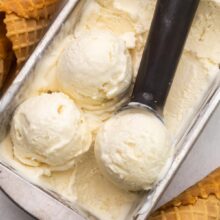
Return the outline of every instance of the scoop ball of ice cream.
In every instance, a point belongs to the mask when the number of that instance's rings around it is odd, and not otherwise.
[[[54,93],[50,94],[44,94],[30,98],[23,102],[16,110],[12,120],[10,135],[12,140],[15,157],[21,162],[28,165],[33,166],[47,165],[51,167],[51,169],[58,170],[65,170],[73,166],[76,158],[80,155],[89,150],[92,140],[90,132],[89,132],[85,121],[83,115],[71,99],[62,93]]]
[[[95,154],[99,166],[104,175],[115,184],[124,189],[133,191],[146,190],[151,189],[154,184],[164,173],[172,160],[172,155],[173,149],[171,145],[170,137],[163,123],[151,112],[140,109],[130,109],[121,112],[107,121],[99,131],[95,143]]]
[[[132,69],[131,58],[124,41],[108,31],[91,30],[93,31],[84,31],[76,36],[70,36],[66,39],[66,43],[57,65],[57,75],[58,81],[63,91],[73,97],[77,101],[92,104],[105,102],[121,96],[125,94],[130,87],[132,79]]]

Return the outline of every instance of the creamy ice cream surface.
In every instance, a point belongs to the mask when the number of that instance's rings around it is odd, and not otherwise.
[[[159,178],[163,172],[163,169],[171,159],[173,154],[173,150],[170,138],[168,132],[162,122],[151,112],[147,110],[137,109],[132,109],[128,110],[125,110],[108,120],[99,131],[96,138],[95,149],[95,154],[100,168],[107,177],[114,182],[121,188],[134,191],[151,189],[153,185]]]
[[[182,132],[185,127],[196,110],[195,106],[198,106],[208,91],[203,88],[208,88],[214,81],[219,73],[219,66],[214,64],[205,59],[200,59],[193,53],[186,51],[183,54],[178,67],[176,76],[175,76],[171,90],[169,95],[167,101],[164,111],[164,117],[165,123],[171,134],[178,135]]]
[[[123,97],[130,87],[133,75],[132,70],[130,54],[128,52],[124,41],[119,38],[112,33],[107,31],[99,31],[88,31],[82,32],[78,37],[69,36],[68,42],[60,56],[57,67],[58,82],[60,83],[62,90],[71,96],[81,105],[86,108],[92,105],[98,105],[99,109],[102,103],[109,102],[118,101],[119,97]]]
[[[220,46],[219,42],[220,36],[220,0],[201,0],[187,40],[183,54],[178,67],[170,93],[164,110],[165,122],[168,128],[172,134],[179,135],[197,109],[197,107],[201,102],[205,96],[209,87],[215,80],[219,73],[220,55]]]
[[[156,1],[152,0],[87,0],[76,26],[73,20],[73,16],[64,24],[62,30],[33,71],[35,76],[33,83],[25,97],[27,101],[19,107],[15,114],[11,129],[11,139],[9,135],[1,144],[0,151],[0,160],[10,165],[32,182],[58,194],[80,207],[91,216],[104,220],[118,220],[129,219],[133,210],[142,198],[143,194],[129,192],[118,187],[103,175],[95,158],[93,145],[88,149],[91,142],[90,129],[94,140],[98,129],[102,127],[103,122],[111,116],[122,104],[129,100],[129,94],[127,89],[132,87],[148,33]],[[164,121],[168,131],[175,139],[180,135],[198,108],[201,102],[218,75],[219,70],[220,36],[220,27],[219,22],[220,0],[201,0],[200,4],[187,41],[164,111]],[[165,163],[165,155],[169,155],[169,148],[156,147],[163,143],[163,139],[148,139],[147,143],[154,142],[156,152],[151,148],[145,151],[142,143],[148,133],[139,138],[123,136],[118,130],[120,126],[132,133],[142,133],[151,123],[142,124],[147,116],[136,114],[140,126],[133,130],[131,125],[122,126],[117,119],[110,119],[109,123],[118,124],[112,131],[111,139],[108,135],[98,135],[97,140],[106,144],[107,139],[112,141],[125,140],[122,150],[125,150],[125,154],[133,163],[133,169],[137,169],[135,163],[140,151],[147,157],[152,151],[152,156],[148,161],[142,160],[143,172],[148,167],[150,171],[144,175],[140,168],[137,177],[141,186],[143,182],[151,187],[153,181],[158,179],[154,173],[163,173],[161,168]],[[124,159],[114,146],[113,152],[99,152],[99,157],[105,154],[112,156],[112,160],[107,157],[103,159],[124,174],[128,175],[125,171],[129,168],[130,164],[117,167],[117,161]],[[155,170],[148,162],[161,152],[161,161],[154,159]],[[52,94],[42,95],[42,92],[52,91]],[[134,146],[138,149],[137,153],[132,147]],[[41,144],[34,144],[37,139]],[[57,92],[65,92],[68,96]],[[67,108],[59,108],[61,104]],[[124,120],[128,120],[125,113]],[[47,139],[50,135],[53,139]],[[145,181],[148,176],[149,182]]]
[[[112,219],[113,220],[121,220],[126,218],[131,207],[135,206],[135,202],[139,200],[141,195],[136,193],[128,192],[119,188],[113,184],[107,179],[101,173],[95,158],[94,149],[92,149],[84,155],[81,162],[76,165],[73,188],[75,193],[77,203],[86,210],[93,214],[93,215],[99,219],[106,220]]]
[[[127,47],[130,48],[134,48],[136,43],[136,39],[135,34],[136,36],[135,24],[127,13],[114,9],[108,2],[91,0],[86,6],[84,10],[83,14],[77,26],[76,27],[75,33],[77,34],[83,31],[88,30],[86,31],[93,30],[110,31],[116,35],[120,38],[125,41]]]
[[[218,0],[202,0],[198,9],[198,11],[194,20],[193,24],[193,28],[192,28],[188,39],[186,45],[186,50],[191,51],[199,58],[201,58],[208,59],[211,63],[215,64],[219,64],[220,62],[220,46],[218,42],[219,42],[220,30],[220,1]]]
[[[65,170],[71,168],[74,164],[77,157],[89,150],[92,140],[91,135],[87,127],[82,114],[72,100],[62,93],[54,93],[50,94],[43,94],[39,96],[31,97],[19,106],[14,115],[12,121],[10,135],[12,140],[15,157],[22,163],[35,167],[44,164],[50,167],[51,170]]]
[[[154,10],[154,7],[155,3],[152,4],[152,0],[151,3],[149,0],[146,4],[146,0],[138,0],[140,1],[134,0],[113,0],[113,7],[119,10],[126,12],[131,17],[132,21],[136,24],[135,27],[136,31],[139,33],[143,33],[147,30],[147,26],[150,25],[151,20],[152,12],[149,8],[149,6],[153,8],[151,9]],[[149,15],[148,10],[150,13]]]

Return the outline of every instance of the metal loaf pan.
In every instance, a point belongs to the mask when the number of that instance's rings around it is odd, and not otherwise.
[[[75,209],[67,202],[59,198],[59,196],[52,194],[22,178],[14,169],[6,164],[0,163],[0,186],[14,201],[34,216],[40,219],[54,219],[58,220],[65,219],[84,219],[88,214],[84,213],[77,209]],[[17,106],[24,100],[29,88],[30,88],[35,76],[33,71],[43,56],[45,52],[52,43],[53,39],[58,35],[64,24],[71,15],[71,22],[76,22],[80,15],[82,7],[86,1],[68,0],[65,5],[35,50],[18,75],[0,101],[0,143],[8,132],[8,130],[12,114]],[[130,214],[127,219],[133,219],[142,220],[147,218],[156,205],[158,200],[166,188],[168,184],[189,152],[200,133],[211,115],[219,103],[220,97],[219,81],[217,79],[210,88],[203,100],[201,105],[182,135],[176,142],[176,147],[177,151],[173,162],[166,176],[157,184],[155,188],[146,194],[143,199]]]

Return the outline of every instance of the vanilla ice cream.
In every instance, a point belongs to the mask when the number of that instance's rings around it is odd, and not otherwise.
[[[195,18],[193,23],[193,27],[190,32],[190,34],[187,40],[186,46],[186,50],[191,51],[195,54],[198,58],[207,59],[212,63],[215,64],[219,64],[220,62],[220,46],[219,42],[220,34],[220,0],[202,0],[199,7]]]
[[[139,190],[147,190],[151,188],[162,172],[169,158],[171,160],[173,150],[171,142],[169,137],[168,132],[162,122],[151,112],[147,110],[137,109],[129,109],[121,112],[107,121],[99,131],[96,138],[95,151],[96,158],[101,169],[106,176],[120,187],[125,189],[134,191]]]
[[[66,170],[73,166],[77,157],[90,149],[91,141],[91,135],[87,128],[82,114],[71,99],[70,99],[65,95],[61,93],[53,93],[51,94],[42,94],[42,95],[30,98],[20,105],[13,116],[10,133],[13,144],[14,154],[19,161],[30,166],[39,166],[43,164],[50,166],[52,170]]]
[[[146,2],[146,0],[138,0],[140,1],[134,0],[112,0],[113,7],[119,10],[126,12],[130,16],[132,20],[135,25],[135,29],[137,33],[143,33],[147,30],[147,26],[146,24],[150,25],[151,19],[149,19],[149,14],[145,12],[147,11],[151,11],[149,9],[150,2],[149,1],[147,5]],[[154,8],[151,9],[154,10]]]
[[[75,99],[77,103],[87,106],[90,105],[103,105],[100,103],[108,102],[123,96],[127,92],[130,87],[132,78],[132,72],[131,59],[126,47],[125,42],[110,32],[106,31],[87,31],[89,32],[84,32],[78,37],[71,36],[63,51],[60,56],[57,67],[57,71],[58,81],[63,91],[65,92]]]
[[[99,1],[99,2],[92,0],[90,0],[90,1],[86,6],[78,24],[75,30],[75,34],[77,34],[83,31],[88,30],[86,31],[92,30],[109,31],[113,33],[124,41],[127,47],[127,48],[132,49],[130,48],[135,48],[136,40],[136,30],[135,26],[136,24],[127,13],[120,10],[117,10],[111,6],[113,5],[109,3],[111,2],[109,1]],[[142,32],[143,34],[143,29]]]
[[[119,220],[126,219],[125,217],[127,214],[129,209],[134,205],[134,201],[136,201],[140,198],[139,194],[122,190],[102,175],[96,161],[93,148],[88,153],[84,154],[81,162],[76,165],[75,173],[74,178],[74,182],[72,187],[75,193],[77,203],[86,210],[94,215],[97,219],[104,220],[108,220],[110,219],[115,220]]]
[[[102,132],[96,137],[97,131],[104,123],[124,102],[129,100],[129,93],[135,78],[150,26],[156,2],[155,0],[86,0],[80,16],[72,14],[62,27],[61,31],[33,70],[35,76],[28,92],[24,94],[25,98],[32,96],[37,96],[44,91],[61,91],[68,94],[70,98],[66,98],[69,106],[75,102],[78,107],[69,107],[64,119],[60,121],[53,109],[57,107],[52,101],[46,101],[43,105],[28,107],[24,112],[23,116],[19,116],[21,130],[25,137],[22,141],[14,140],[12,145],[11,139],[15,136],[14,122],[12,123],[11,134],[12,138],[8,136],[0,145],[0,155],[1,161],[13,168],[30,181],[69,200],[76,209],[82,208],[84,213],[89,219],[116,220],[135,218],[132,213],[143,198],[143,194],[126,191],[109,181],[113,174],[108,174],[110,164],[116,171],[116,179],[118,179],[120,172],[132,182],[132,178],[137,178],[139,187],[144,188],[152,187],[153,182],[158,180],[166,169],[166,161],[171,153],[171,145],[167,144],[164,148],[156,147],[164,143],[166,132],[159,126],[150,127],[151,121],[148,114],[135,113],[135,117],[140,118],[123,126],[114,117],[107,124],[116,124],[110,136]],[[220,0],[201,0],[174,80],[164,110],[164,123],[174,140],[171,144],[177,141],[189,127],[189,123],[197,111],[203,98],[209,93],[209,89],[218,76],[220,60],[220,40]],[[108,141],[120,142],[126,140],[120,146],[119,152],[115,145],[110,153],[107,148],[96,152],[97,159],[101,158],[106,165],[96,161],[93,146],[76,160],[76,156],[70,156],[72,152],[86,151],[91,143],[90,130],[92,130],[92,137],[105,146]],[[35,123],[35,117],[40,124],[39,134],[46,135],[45,137],[39,136],[42,141],[43,145],[28,144],[32,137],[38,137],[30,125]],[[144,142],[145,136],[151,134],[145,132],[142,137],[138,138],[149,126],[153,132],[161,132],[165,135],[158,139],[149,139]],[[121,147],[131,164],[125,164],[117,168],[117,162],[122,162]],[[133,134],[129,137],[118,132],[119,126]],[[48,133],[53,135],[54,139],[48,140],[51,144],[45,145],[45,139]],[[128,173],[126,169],[138,170],[135,177]],[[127,122],[129,113],[123,113],[123,119]],[[146,144],[155,143],[155,151]],[[134,161],[140,156],[142,163],[138,164]],[[90,61],[83,60],[85,54],[89,55]],[[160,160],[154,160],[154,156],[160,153]],[[91,64],[96,71],[87,71]],[[58,172],[52,172],[61,168],[66,171]],[[61,148],[56,151],[56,144],[60,144]],[[72,53],[73,48],[77,48],[77,54]],[[105,170],[106,177],[102,174],[101,169]],[[138,122],[141,126],[131,127]],[[126,186],[120,178],[119,183]],[[79,75],[79,71],[83,71],[84,75]],[[129,80],[133,72],[133,81]],[[77,68],[71,68],[73,63]],[[150,161],[155,165],[155,169],[150,163]],[[113,75],[117,80],[112,81]],[[111,156],[103,157],[106,153]],[[99,33],[96,39],[92,38]],[[149,123],[143,124],[146,119]],[[23,126],[27,127],[24,133]],[[105,73],[104,68],[109,68]],[[39,108],[41,113],[36,113]],[[51,170],[49,176],[47,170]],[[58,130],[60,135],[56,136]],[[131,147],[135,146],[136,151]],[[57,140],[55,145],[53,140]],[[143,155],[138,154],[143,151]]]

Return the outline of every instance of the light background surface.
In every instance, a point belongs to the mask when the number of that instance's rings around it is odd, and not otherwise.
[[[220,166],[220,106],[219,106],[199,138],[191,152],[182,165],[165,193],[160,200],[159,204],[161,204],[177,195],[188,187],[192,185],[199,180],[216,168]],[[14,204],[0,191],[0,220],[33,220],[34,218],[30,216]]]

